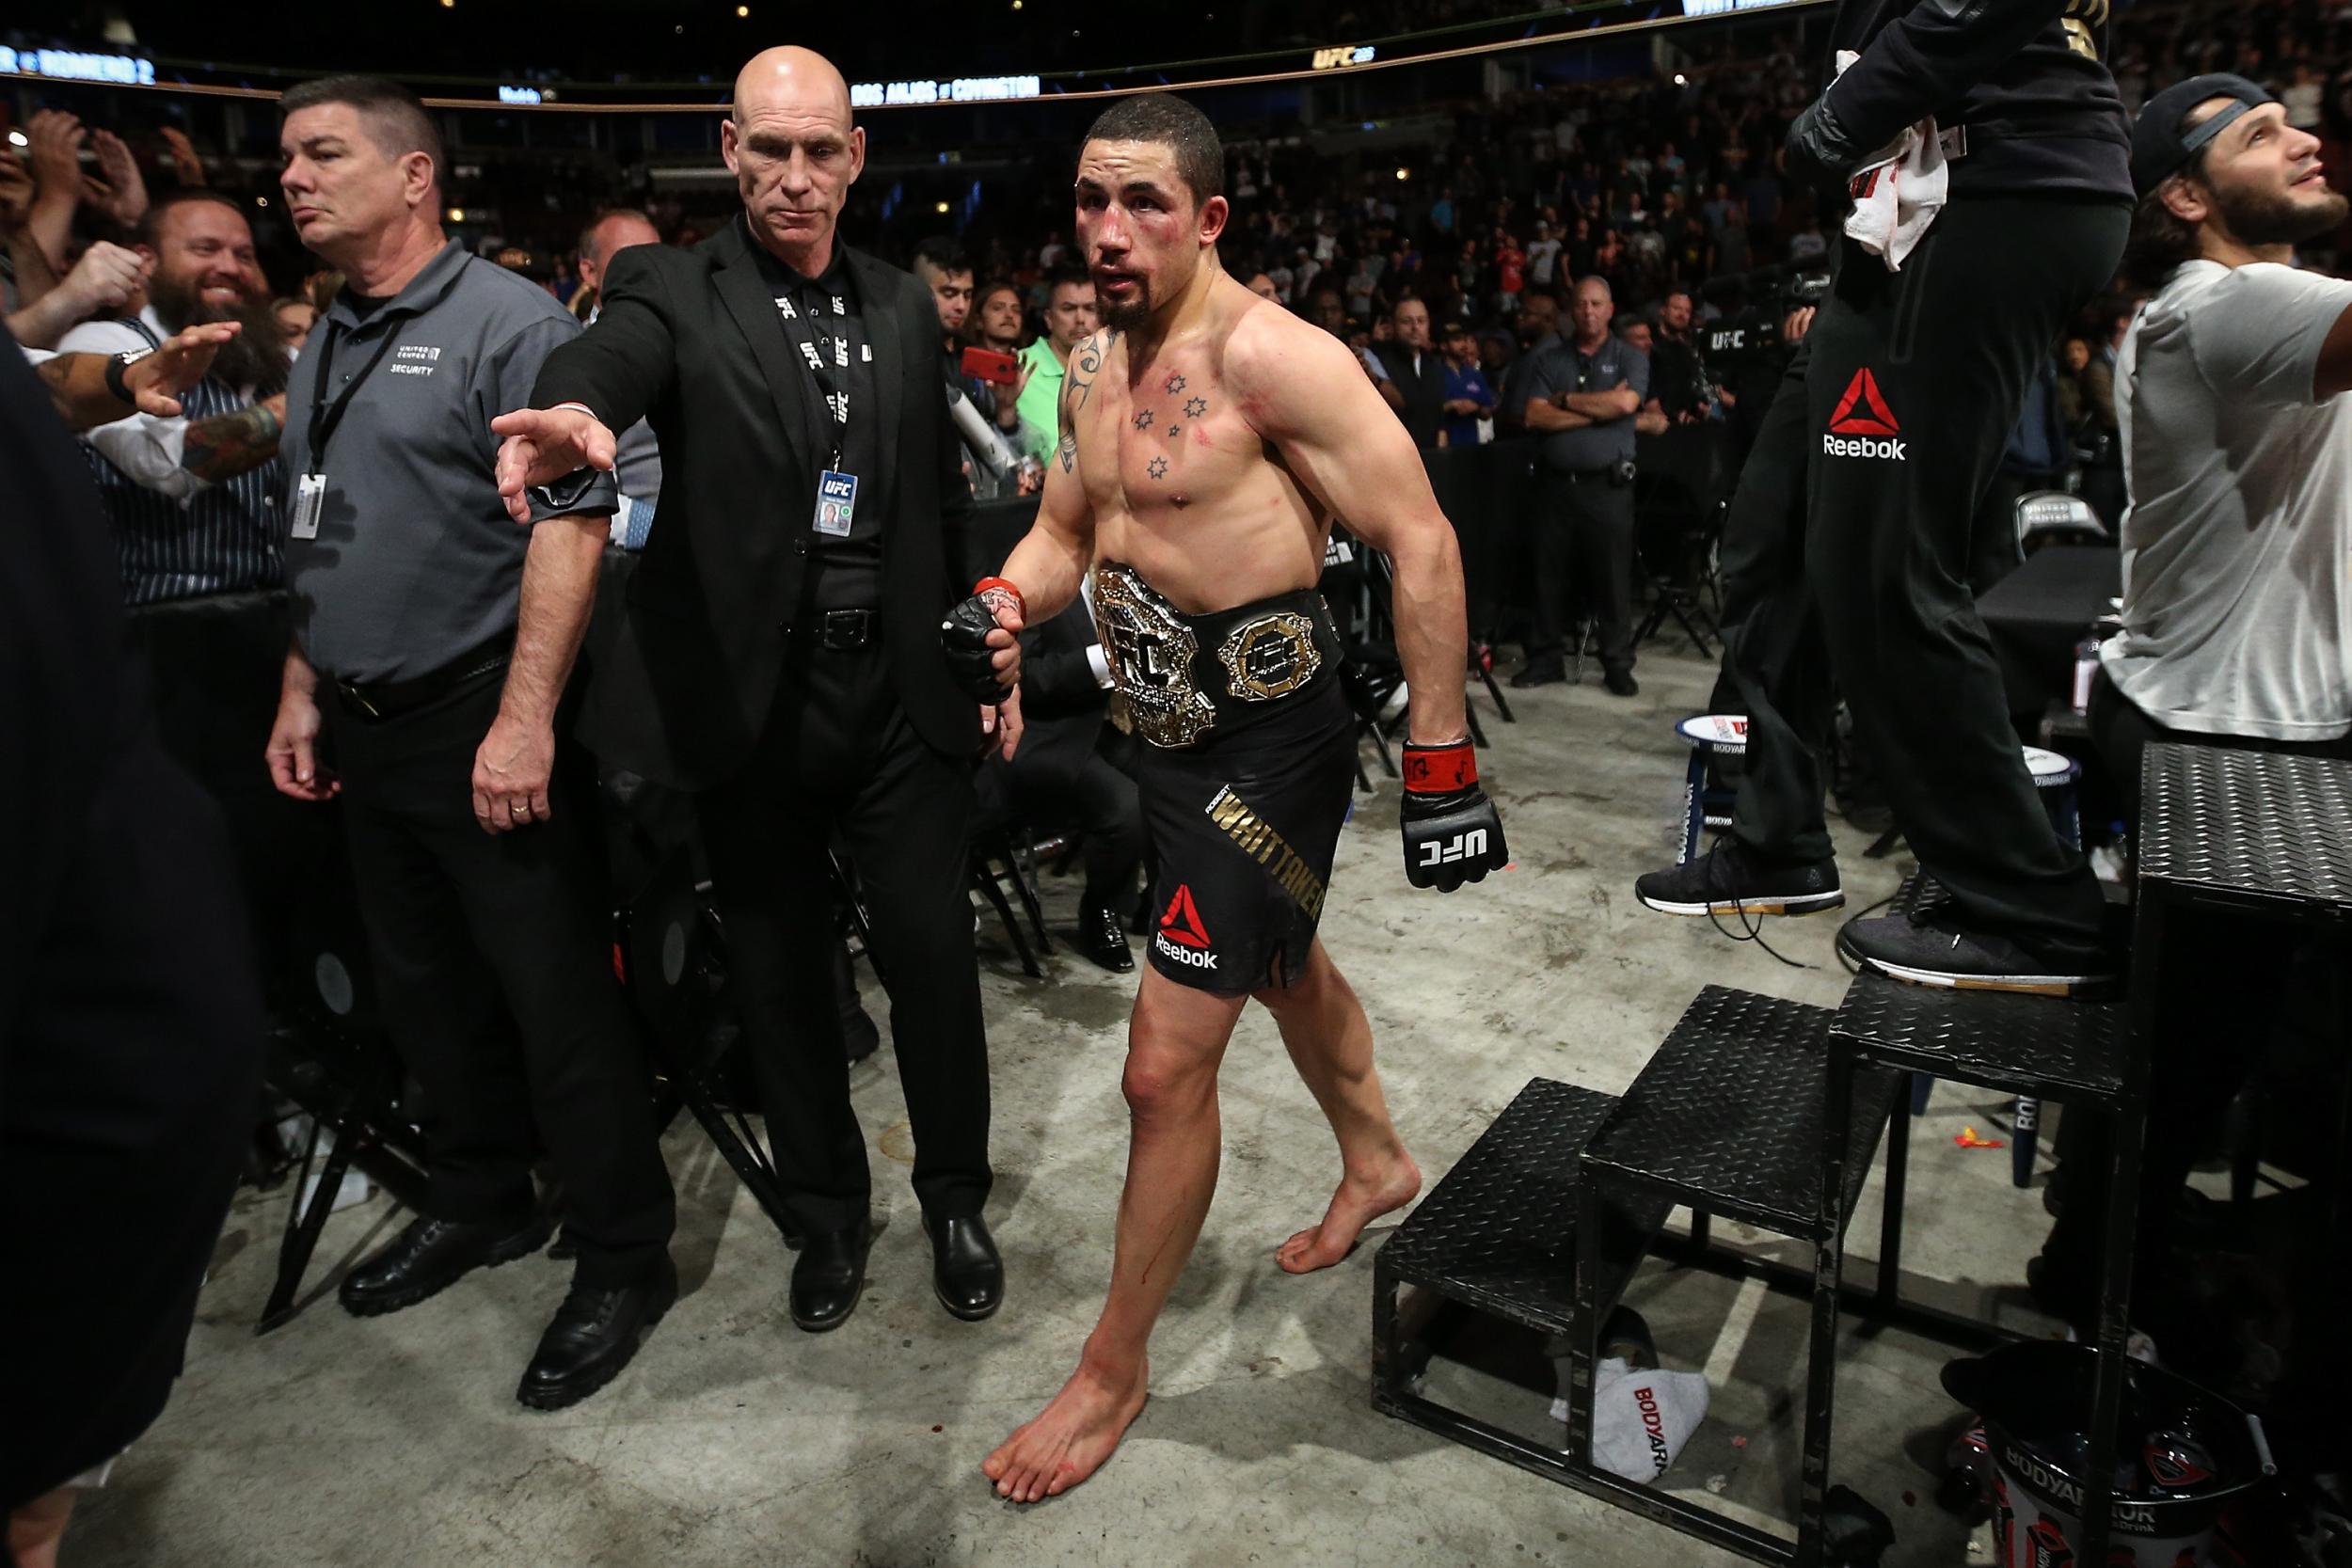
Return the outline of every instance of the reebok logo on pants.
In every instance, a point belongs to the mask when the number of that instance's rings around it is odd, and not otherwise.
[[[1859,369],[1835,408],[1822,446],[1823,455],[1907,462],[1906,443],[1899,438],[1901,428],[1884,401],[1871,370]]]

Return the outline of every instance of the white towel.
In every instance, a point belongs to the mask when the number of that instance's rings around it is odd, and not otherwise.
[[[1931,116],[1904,130],[1896,140],[1854,174],[1849,184],[1854,204],[1843,226],[1846,234],[1872,254],[1882,258],[1890,271],[1897,271],[1934,221],[1948,196],[1947,153],[1957,138],[1940,134]],[[1854,51],[1838,51],[1836,63],[1841,74],[1858,56]]]

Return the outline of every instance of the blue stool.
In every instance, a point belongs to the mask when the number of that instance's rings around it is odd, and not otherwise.
[[[1692,748],[1686,774],[1685,829],[1679,863],[1687,863],[1697,857],[1704,828],[1727,828],[1730,824],[1736,798],[1734,790],[1708,787],[1707,777],[1715,755],[1741,756],[1746,750],[1747,720],[1743,715],[1699,715],[1677,722],[1676,733]]]

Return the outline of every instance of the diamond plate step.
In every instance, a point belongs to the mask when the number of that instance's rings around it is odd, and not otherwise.
[[[2352,762],[2209,746],[2168,743],[2149,747],[2142,765],[2142,811],[2137,866],[2141,884],[2161,883],[2186,893],[2225,895],[2291,906],[2339,919],[2352,918]]]
[[[1867,969],[1857,976],[1830,1025],[1834,1039],[1862,1059],[2025,1096],[2111,1104],[2121,1093],[2131,1036],[2128,1006],[2010,993],[1910,986]]]
[[[1578,1155],[1617,1101],[1597,1091],[1539,1078],[1532,1080],[1383,1246],[1378,1263],[1399,1282],[1422,1286],[1467,1306],[1545,1333],[1568,1334],[1574,1314],[1576,1241],[1581,1179]],[[1666,1204],[1647,1201],[1635,1212],[1612,1213],[1605,1254],[1615,1264],[1609,1272],[1620,1291],[1666,1212]]]
[[[1829,1009],[1710,986],[1702,991],[1584,1149],[1585,1177],[1609,1190],[1645,1193],[1798,1239],[1827,1239],[1820,1191],[1822,1118],[1827,1091]],[[1884,1067],[1865,1067],[1857,1073],[1843,1213],[1849,1216],[1893,1105],[1900,1075]]]

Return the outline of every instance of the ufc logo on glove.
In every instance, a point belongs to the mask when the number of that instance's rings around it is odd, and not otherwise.
[[[1467,738],[1438,746],[1406,745],[1404,758],[1405,796],[1399,812],[1408,879],[1413,885],[1453,891],[1466,881],[1482,880],[1488,871],[1505,866],[1508,857],[1497,811],[1479,785],[1472,743]]]

